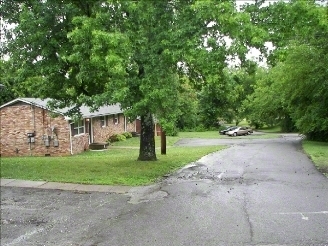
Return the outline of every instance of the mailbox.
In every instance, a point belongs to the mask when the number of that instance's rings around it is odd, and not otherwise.
[[[58,147],[59,146],[59,142],[56,138],[54,141],[53,139],[53,145],[54,147]]]
[[[30,138],[35,136],[35,132],[29,132],[28,134],[27,132],[27,137],[29,137]]]
[[[35,132],[28,132],[27,135],[27,143],[35,143]]]

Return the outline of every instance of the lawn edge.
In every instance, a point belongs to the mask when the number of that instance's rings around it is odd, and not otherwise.
[[[320,168],[320,167],[312,157],[311,154],[306,151],[303,144],[304,142],[304,138],[301,143],[302,147],[302,150],[304,154],[308,157],[319,172],[323,174],[327,179],[328,177],[328,171],[327,173],[324,169]]]

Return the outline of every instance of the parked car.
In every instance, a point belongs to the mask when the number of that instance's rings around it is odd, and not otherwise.
[[[248,133],[249,134],[253,133],[253,129],[250,127],[244,127],[247,129]]]
[[[248,135],[248,130],[244,127],[236,127],[236,128],[227,132],[226,134],[230,136],[235,136]]]
[[[225,135],[228,131],[235,130],[233,129],[237,128],[237,126],[229,126],[231,127],[227,127],[227,128],[220,131],[218,132],[222,135]]]

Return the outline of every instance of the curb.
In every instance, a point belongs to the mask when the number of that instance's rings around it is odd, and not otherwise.
[[[81,192],[103,192],[119,194],[125,194],[129,192],[134,187],[126,186],[120,186],[98,185],[91,185],[83,184],[65,183],[56,182],[38,181],[20,180],[16,179],[1,179],[1,187],[10,187],[33,188],[46,189],[59,190],[63,190]]]

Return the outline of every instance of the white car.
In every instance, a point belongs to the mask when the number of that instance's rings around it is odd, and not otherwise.
[[[247,135],[249,134],[248,130],[244,127],[238,127],[232,130],[227,132],[226,134],[230,136],[236,136]]]

